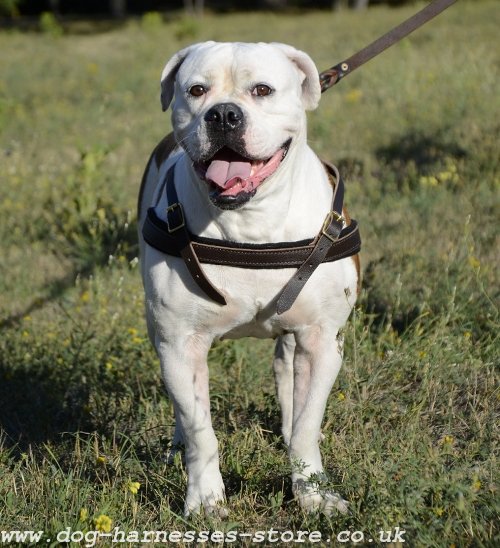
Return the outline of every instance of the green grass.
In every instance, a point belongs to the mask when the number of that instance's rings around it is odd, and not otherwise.
[[[0,530],[45,530],[41,545],[50,546],[61,529],[94,531],[98,516],[104,514],[125,531],[241,530],[320,531],[325,540],[344,530],[359,531],[376,540],[381,530],[405,528],[406,546],[498,546],[498,270],[499,112],[496,2],[463,2],[355,73],[324,96],[318,110],[310,115],[310,141],[318,152],[338,164],[347,179],[347,203],[362,227],[364,284],[359,303],[346,328],[346,360],[327,406],[322,453],[332,484],[352,503],[349,516],[305,516],[292,501],[287,458],[279,433],[279,416],[270,369],[272,342],[249,340],[217,344],[210,353],[212,404],[231,516],[225,523],[204,517],[181,519],[185,477],[181,461],[168,466],[164,460],[173,427],[172,410],[161,383],[157,361],[146,337],[142,290],[136,265],[135,202],[142,171],[150,150],[170,126],[159,105],[159,73],[171,54],[188,43],[205,39],[285,41],[309,52],[321,70],[348,56],[417,9],[375,8],[369,14],[345,12],[292,15],[255,14],[208,16],[201,22],[173,19],[162,25],[154,17],[97,35],[0,33],[0,255]],[[129,482],[140,482],[138,493],[132,493]]]

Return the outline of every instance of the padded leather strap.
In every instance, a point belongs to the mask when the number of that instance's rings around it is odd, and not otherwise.
[[[313,251],[317,239],[283,243],[261,244],[244,244],[198,237],[189,233],[190,240],[194,251],[200,263],[223,265],[252,269],[300,268]],[[157,216],[154,208],[149,208],[143,228],[143,236],[147,243],[165,254],[180,257],[181,253],[178,249],[177,239],[172,235],[168,233],[168,224]],[[323,262],[330,262],[354,255],[360,251],[361,241],[358,225],[355,220],[351,220],[351,224],[343,228],[338,240],[332,243]]]
[[[338,239],[342,230],[344,218],[335,211],[331,211],[328,215],[326,219],[318,239],[311,253],[287,284],[279,296],[276,310],[279,315],[290,309],[304,286],[318,266],[324,261],[327,254],[332,246]]]

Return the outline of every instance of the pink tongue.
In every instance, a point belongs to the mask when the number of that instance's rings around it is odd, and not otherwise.
[[[207,180],[215,184],[223,190],[228,190],[235,186],[238,182],[242,184],[242,190],[245,186],[245,180],[250,177],[252,167],[251,162],[239,161],[213,160],[208,167],[205,177]]]

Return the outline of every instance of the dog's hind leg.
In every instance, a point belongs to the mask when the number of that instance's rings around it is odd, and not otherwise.
[[[337,333],[334,329],[309,326],[296,333],[296,348],[294,360],[294,385],[292,434],[289,447],[289,453],[292,469],[293,492],[301,507],[308,511],[321,511],[329,515],[335,509],[341,512],[347,512],[347,504],[341,497],[326,486],[326,478],[323,468],[319,446],[320,429],[328,397],[341,366],[342,360],[341,349],[332,352],[332,341],[335,341]]]
[[[277,395],[281,410],[282,426],[282,434],[284,439],[284,443],[289,447],[292,430],[293,412],[293,394],[294,390],[293,381],[293,363],[296,344],[294,334],[287,334],[277,338],[273,363],[273,368]]]

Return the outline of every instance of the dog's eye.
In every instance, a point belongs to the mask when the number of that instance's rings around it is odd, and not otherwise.
[[[265,84],[257,84],[252,91],[252,95],[262,97],[270,95],[273,91],[271,87]]]
[[[194,97],[200,97],[206,93],[207,91],[205,87],[201,85],[193,85],[188,91],[189,94]]]

